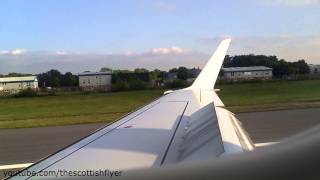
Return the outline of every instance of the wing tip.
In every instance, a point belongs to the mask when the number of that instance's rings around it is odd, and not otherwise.
[[[222,40],[218,46],[218,47],[203,69],[192,85],[191,84],[190,88],[207,89],[213,89],[217,78],[223,63],[223,61],[227,52],[227,51],[232,39],[231,38],[227,38],[223,40]]]
[[[228,38],[226,38],[222,40],[222,42],[226,42],[230,43],[232,40],[232,38],[230,37]]]

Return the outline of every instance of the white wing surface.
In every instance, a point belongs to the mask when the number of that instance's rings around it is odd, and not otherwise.
[[[223,155],[251,150],[253,147],[249,139],[232,113],[225,109],[223,104],[215,92],[214,86],[229,45],[231,40],[226,38],[219,46],[195,81],[192,86],[166,94],[160,98],[136,111],[128,115],[116,122],[97,131],[77,142],[42,160],[21,172],[20,175],[28,171],[39,173],[45,171],[58,171],[64,170],[68,171],[97,170],[105,169],[112,170],[128,170],[164,166],[168,164],[173,164],[191,162],[195,162],[212,158],[217,158]],[[32,176],[26,174],[25,176],[18,176],[12,177],[24,179],[41,178],[38,176]]]

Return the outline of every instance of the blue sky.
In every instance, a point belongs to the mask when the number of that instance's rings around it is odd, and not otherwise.
[[[229,54],[247,54],[251,53],[273,55],[290,60],[305,59],[310,63],[320,63],[320,54],[315,51],[320,48],[320,0],[314,0],[204,0],[200,1],[182,0],[53,0],[2,0],[0,7],[0,74],[15,71],[38,73],[52,68],[59,68],[64,71],[98,70],[99,66],[110,66],[114,68],[132,68],[141,66],[166,69],[176,65],[195,66],[202,66],[206,59],[197,60],[200,58],[206,58],[216,46],[219,40],[225,37],[233,37],[233,42]],[[168,52],[164,56],[160,53],[151,53],[158,49]],[[97,65],[93,66],[88,62],[94,59]],[[188,59],[184,63],[183,59]]]

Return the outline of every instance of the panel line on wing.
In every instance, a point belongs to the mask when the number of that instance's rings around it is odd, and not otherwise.
[[[173,134],[167,147],[164,155],[161,161],[160,166],[163,164],[167,156],[169,150],[171,146],[177,131],[181,123],[181,121],[187,108],[189,102],[188,101],[181,115],[181,117],[180,117],[176,127]]]

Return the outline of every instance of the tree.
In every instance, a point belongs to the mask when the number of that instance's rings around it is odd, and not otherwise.
[[[294,62],[295,67],[298,69],[298,73],[301,74],[308,74],[310,73],[310,69],[308,65],[305,61],[306,60],[301,59],[303,60],[299,60],[296,62]]]
[[[273,75],[277,77],[281,77],[291,75],[302,74],[306,74],[310,72],[309,66],[308,65],[304,60],[300,60],[296,62],[288,62],[283,59],[280,60],[275,56],[255,55],[251,54],[249,55],[231,56],[227,55],[224,60],[223,66],[226,67],[235,67],[256,66],[264,66],[269,67],[273,69]]]
[[[112,69],[107,67],[102,67],[100,70],[100,72],[112,72]]]
[[[116,69],[118,70],[113,70],[113,74],[122,73],[129,73],[133,72],[129,70],[124,70]]]
[[[173,68],[169,70],[170,73],[177,72],[179,70],[177,68]]]
[[[137,73],[148,73],[149,71],[147,69],[143,68],[138,68],[134,69],[134,72]]]
[[[60,78],[58,77],[53,77],[52,82],[52,87],[59,87],[60,85]]]
[[[185,67],[179,67],[177,71],[177,78],[182,80],[186,80],[189,76],[188,69]]]
[[[273,75],[277,77],[281,77],[286,76],[290,74],[290,69],[289,65],[285,60],[281,59],[278,63],[273,66]]]
[[[70,72],[65,73],[64,75],[62,74],[57,70],[56,70],[53,69],[45,73],[38,74],[38,79],[40,88],[41,87],[58,87],[62,86],[66,87],[73,86],[77,86],[78,84],[78,77]]]
[[[14,73],[10,73],[6,76],[9,77],[19,77],[26,76],[30,76],[33,74],[28,74],[16,73],[12,72]]]
[[[163,71],[162,71],[158,69],[154,69],[154,70],[150,72],[150,79],[153,80],[158,80],[162,79],[163,75]]]
[[[60,82],[61,74],[58,70],[55,70],[53,69],[45,73],[39,74],[38,77],[39,85],[42,87],[46,86],[49,87],[55,87],[60,86]]]
[[[73,86],[77,86],[78,84],[78,78],[77,76],[72,74],[71,72],[68,72],[64,74],[61,78],[61,86],[68,87]]]

